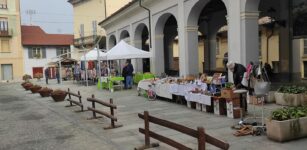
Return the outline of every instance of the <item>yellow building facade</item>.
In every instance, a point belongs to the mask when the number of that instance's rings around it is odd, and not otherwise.
[[[0,0],[0,80],[3,81],[17,80],[21,80],[24,72],[23,59],[23,52],[21,43],[21,39],[20,10],[20,0]]]
[[[72,58],[79,60],[82,55],[84,55],[84,49],[91,49],[98,40],[100,40],[99,45],[100,48],[105,48],[105,32],[102,28],[98,27],[98,23],[102,20],[109,16],[132,0],[69,0],[68,2],[73,5],[74,17],[74,51],[72,55]]]

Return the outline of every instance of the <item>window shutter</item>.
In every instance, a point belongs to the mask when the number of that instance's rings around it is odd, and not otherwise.
[[[46,48],[44,46],[42,49],[42,58],[46,58]]]
[[[31,59],[33,58],[32,49],[32,47],[29,47],[28,50],[28,58]]]

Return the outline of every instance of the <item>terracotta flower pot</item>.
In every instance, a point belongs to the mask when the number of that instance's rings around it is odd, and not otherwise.
[[[53,91],[51,94],[51,96],[55,102],[57,102],[64,101],[66,97],[67,93],[65,91],[55,90],[57,91]]]
[[[34,93],[38,93],[38,91],[43,87],[35,85],[31,87],[30,88],[31,92]]]
[[[38,91],[38,93],[43,97],[49,97],[53,91],[52,89],[47,88],[43,88]]]
[[[24,86],[25,90],[30,90],[30,88],[34,85],[31,83],[26,83]]]

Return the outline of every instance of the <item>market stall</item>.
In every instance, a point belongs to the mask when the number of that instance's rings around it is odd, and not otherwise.
[[[100,57],[101,60],[108,60],[106,61],[115,60],[134,59],[145,58],[149,58],[151,57],[151,53],[136,48],[128,44],[123,40],[122,40],[105,54],[105,55]],[[110,82],[112,79],[117,79],[121,81],[125,79],[124,78],[120,76],[116,77],[110,77],[109,80]],[[102,83],[98,83],[102,85],[106,83],[104,82],[103,84],[102,80],[99,81]],[[114,88],[109,87],[110,90]],[[107,84],[110,86],[111,86],[111,84]],[[149,74],[148,76],[150,76]]]

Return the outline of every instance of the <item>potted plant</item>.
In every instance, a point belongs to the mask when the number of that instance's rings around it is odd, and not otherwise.
[[[26,90],[30,90],[30,88],[34,85],[32,83],[28,82],[24,84],[25,91]]]
[[[26,82],[22,82],[21,85],[23,87],[28,83],[30,82],[28,81],[24,81]]]
[[[277,91],[276,93],[275,91],[275,96],[276,104],[287,106],[297,106],[306,105],[306,100],[303,100],[306,98],[306,94],[307,90],[306,87],[298,86],[281,86]]]
[[[42,77],[43,79],[43,74],[41,73],[36,73],[34,76],[35,79],[36,77],[39,82]]]
[[[34,93],[38,93],[38,92],[42,87],[38,85],[32,85],[34,86],[30,87],[31,92]]]
[[[26,80],[26,82],[30,80],[31,79],[33,78],[29,75],[28,74],[24,74],[26,75],[22,75],[24,76],[22,77],[25,82]]]
[[[64,101],[67,94],[66,91],[60,90],[58,89],[54,91],[51,93],[51,96],[55,102],[57,102]]]
[[[43,97],[49,97],[50,95],[53,91],[52,89],[45,87],[43,88],[42,88],[37,92]]]
[[[307,121],[307,107],[305,106],[303,107],[291,107],[278,109],[272,112],[271,117],[266,119],[267,137],[272,140],[280,142],[283,142],[300,138],[307,137],[307,125],[306,127]]]

